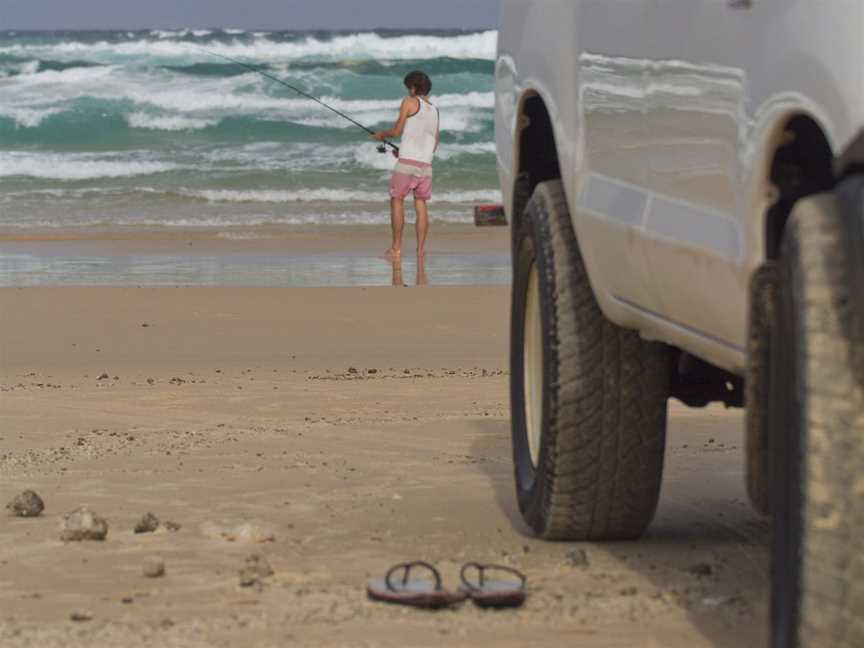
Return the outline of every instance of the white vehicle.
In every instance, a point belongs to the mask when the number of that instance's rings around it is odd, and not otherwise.
[[[496,72],[496,131],[499,175],[513,236],[511,375],[513,445],[518,501],[525,519],[539,536],[552,539],[618,539],[639,537],[651,521],[657,504],[663,463],[668,397],[699,407],[715,400],[747,408],[747,482],[754,507],[774,516],[772,640],[775,647],[864,647],[864,582],[864,528],[864,0],[502,0]]]

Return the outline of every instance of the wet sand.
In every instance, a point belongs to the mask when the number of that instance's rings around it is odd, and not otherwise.
[[[383,252],[390,246],[390,226],[359,225],[322,226],[318,225],[266,226],[221,228],[127,227],[24,230],[0,227],[0,287],[101,285],[108,286],[261,286],[284,287],[379,286],[395,283],[445,285],[508,284],[510,279],[509,242],[508,228],[433,222],[424,267],[417,264],[415,234],[412,219],[404,230],[402,263],[397,267],[383,259]]]
[[[0,645],[6,646],[642,646],[765,646],[767,617],[768,524],[751,512],[744,498],[741,413],[714,408],[694,411],[672,403],[663,496],[656,520],[643,542],[609,544],[540,542],[528,536],[515,508],[509,454],[507,350],[509,289],[505,287],[321,288],[10,288],[0,290],[0,506],[26,487],[36,489],[47,503],[43,516],[26,520],[0,515]],[[447,586],[456,586],[459,564],[470,559],[516,566],[528,575],[530,594],[524,609],[485,613],[468,604],[455,611],[425,612],[367,602],[363,585],[395,562],[417,558],[438,564]],[[60,543],[59,517],[84,503],[107,519],[111,529],[105,542]],[[238,571],[252,552],[265,556],[276,572],[258,587],[239,587]],[[261,545],[227,541],[211,531],[247,522],[276,538]],[[147,511],[182,525],[178,530],[134,535],[133,525]],[[146,579],[141,568],[151,558],[165,561],[165,576]],[[91,620],[71,621],[76,610]]]

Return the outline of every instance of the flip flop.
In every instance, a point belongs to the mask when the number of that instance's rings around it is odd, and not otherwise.
[[[525,602],[527,577],[517,570],[503,565],[485,564],[470,562],[463,565],[460,571],[460,579],[462,583],[460,590],[470,597],[477,606],[483,608],[498,608],[519,607]],[[486,571],[505,572],[516,577],[518,581],[510,580],[490,580],[486,578]],[[472,583],[467,574],[471,570],[477,570],[477,581]]]
[[[414,561],[395,565],[389,569],[383,580],[370,580],[367,585],[367,595],[372,600],[429,609],[438,609],[452,606],[465,600],[467,593],[462,591],[452,592],[443,589],[440,574],[435,567],[425,561]],[[427,580],[410,580],[410,572],[416,567],[421,567],[431,572],[434,578],[434,582]],[[401,578],[394,578],[395,573],[403,571]]]

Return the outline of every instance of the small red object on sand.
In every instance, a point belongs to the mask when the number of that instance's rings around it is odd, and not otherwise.
[[[507,221],[505,211],[503,205],[486,204],[484,205],[476,205],[474,208],[474,216],[475,226],[507,226]]]

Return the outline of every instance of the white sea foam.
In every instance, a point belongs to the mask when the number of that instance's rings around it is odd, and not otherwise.
[[[483,155],[494,154],[496,151],[496,146],[494,142],[477,142],[466,144],[442,144],[436,154],[436,158],[440,160],[448,160],[463,155]]]
[[[309,99],[272,97],[262,93],[250,94],[236,94],[229,91],[261,81],[254,78],[243,79],[237,78],[193,86],[176,84],[170,84],[161,88],[156,84],[143,88],[130,83],[122,94],[138,103],[151,105],[163,109],[185,112],[194,111],[230,111],[235,114],[269,112],[282,115],[299,115],[310,112],[320,115],[323,108],[317,103]],[[343,99],[325,95],[321,100],[336,109],[354,115],[362,112],[387,110],[392,118],[398,113],[399,99]],[[494,92],[470,92],[463,94],[445,94],[437,97],[435,102],[443,112],[453,108],[493,109],[494,105]]]
[[[34,128],[39,126],[46,119],[52,116],[63,112],[63,108],[19,108],[12,106],[0,106],[0,118],[10,118],[15,121],[16,126],[23,128]]]
[[[40,64],[38,60],[27,61],[14,63],[4,63],[4,69],[0,69],[0,79],[8,77],[29,75],[38,72]]]
[[[385,37],[372,33],[363,33],[340,36],[327,40],[309,38],[296,42],[276,42],[263,37],[250,42],[211,43],[207,48],[217,54],[250,60],[275,62],[308,59],[330,60],[351,59],[396,60],[442,58],[466,58],[494,60],[497,41],[497,31],[491,31],[453,36],[408,35],[395,37]],[[157,59],[188,60],[193,51],[185,44],[171,39],[183,37],[184,32],[153,32],[158,41],[145,39],[120,43],[102,41],[94,43],[66,42],[46,45],[16,44],[0,47],[0,53],[36,55],[45,58],[82,58],[104,62],[119,59],[153,60]],[[238,35],[245,33],[241,30],[225,30],[225,34]]]
[[[183,190],[179,192],[183,196],[201,199],[214,203],[224,202],[233,203],[294,203],[298,202],[351,203],[380,203],[387,200],[386,190],[374,191],[316,188],[291,191],[273,190],[252,190],[246,191],[224,190]],[[434,202],[459,204],[479,202],[501,202],[501,193],[496,190],[475,190],[473,191],[448,191],[432,195]]]
[[[106,226],[110,227],[147,226],[198,228],[224,228],[253,227],[267,225],[382,225],[390,222],[389,212],[384,208],[374,211],[363,211],[354,209],[344,212],[310,212],[290,214],[236,214],[229,216],[207,216],[167,219],[120,217],[107,218],[95,216],[71,218],[60,220],[39,219],[27,222],[10,221],[4,222],[0,213],[0,224],[6,227],[23,228],[61,228]],[[473,223],[473,214],[467,209],[453,209],[449,210],[431,210],[430,219],[434,222],[459,223]]]
[[[181,31],[165,30],[152,30],[150,33],[151,36],[161,39],[166,39],[175,38],[181,36],[185,34],[185,30]]]
[[[159,116],[149,115],[145,113],[138,112],[130,114],[126,118],[128,123],[132,128],[136,128],[149,130],[180,131],[200,130],[209,127],[217,125],[220,121],[217,119],[198,119],[176,115],[172,116]]]
[[[53,153],[39,154],[15,152],[0,152],[0,178],[9,177],[25,177],[72,181],[105,178],[118,178],[156,174],[177,169],[176,164],[159,161],[121,159],[109,157],[102,158],[89,154],[59,154]]]

